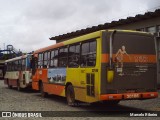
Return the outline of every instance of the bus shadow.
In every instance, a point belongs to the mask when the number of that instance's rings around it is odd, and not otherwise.
[[[102,103],[97,103],[97,105],[91,105],[93,104],[86,106],[81,106],[81,108],[86,110],[93,111],[100,111],[98,112],[103,111],[115,112],[122,111],[126,112],[131,111],[144,111],[142,112],[146,111],[148,110],[146,110],[134,107],[129,106],[121,105],[121,103],[120,103],[116,105],[109,105]]]
[[[122,106],[121,101],[119,104],[115,105],[111,105],[105,104],[101,102],[93,104],[86,103],[78,101],[77,100],[77,105],[73,106],[76,107],[78,110],[83,111],[89,111],[94,113],[98,112],[99,115],[99,112],[103,112],[101,113],[108,112],[120,112],[120,113],[124,112],[124,113],[140,111],[139,112],[141,111],[144,112],[150,111],[148,110],[142,109],[131,106],[124,105],[124,103]],[[55,95],[49,95],[44,99],[48,99],[54,102],[57,102],[63,105],[67,105],[67,102],[65,97],[63,97]],[[40,93],[36,95],[37,97],[41,97]],[[68,106],[72,108],[74,107],[70,106]],[[132,106],[132,103],[131,104]]]
[[[45,97],[42,97],[41,94],[42,93],[40,93],[35,96],[39,97],[53,101],[53,102],[57,102],[61,104],[66,105],[67,103],[66,99],[67,98],[56,95],[50,94]]]
[[[76,102],[79,103],[75,107],[78,111],[86,111],[95,115],[98,115],[103,113],[103,115],[107,115],[111,113],[115,113],[119,115],[126,115],[126,112],[128,115],[128,112],[146,112],[150,110],[146,110],[142,108],[142,109],[131,106],[125,105],[124,102],[122,106],[121,102],[117,105],[110,105],[99,102],[100,103],[91,104],[78,101]],[[55,95],[48,95],[45,99],[51,100],[51,101],[59,103],[62,105],[66,106],[67,104],[66,98],[64,97],[59,96]],[[21,91],[19,92],[29,93],[36,93],[35,96],[43,98],[41,96],[41,93],[38,92],[40,91],[36,91],[31,89],[24,89]],[[17,91],[18,92],[16,87],[12,87],[14,88],[10,89],[11,90]],[[70,107],[71,109],[74,107],[69,106],[67,107]],[[9,88],[6,87],[6,89],[9,89]],[[132,106],[132,101],[131,104]]]
[[[34,90],[30,88],[21,89],[19,92],[17,89],[17,87],[12,87],[11,89],[7,87],[5,87],[6,89],[13,90],[18,92],[31,93],[39,93],[39,91],[35,90]]]

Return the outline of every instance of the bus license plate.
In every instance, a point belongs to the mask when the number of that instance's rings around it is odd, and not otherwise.
[[[131,99],[140,98],[140,94],[127,94],[123,97],[126,99]]]

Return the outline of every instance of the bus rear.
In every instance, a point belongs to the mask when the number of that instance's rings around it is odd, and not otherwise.
[[[102,47],[102,53],[101,74],[101,85],[100,90],[101,92],[100,99],[104,101],[110,100],[117,101],[131,99],[147,99],[154,98],[158,97],[157,88],[157,75],[156,60],[155,41],[153,35],[146,33],[139,32],[123,31],[116,31],[112,30],[107,32],[103,32]]]

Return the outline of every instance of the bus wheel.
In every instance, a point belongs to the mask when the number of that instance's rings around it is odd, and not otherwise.
[[[69,85],[67,88],[66,94],[67,100],[69,106],[76,106],[76,102],[75,97],[74,89],[72,85]]]
[[[10,85],[8,80],[7,79],[8,88],[11,89],[12,89],[12,85]]]
[[[12,85],[9,85],[8,83],[8,88],[11,89],[12,89]]]
[[[45,92],[44,91],[44,87],[42,81],[40,84],[40,88],[41,96],[43,97],[47,97],[48,94]]]
[[[18,79],[17,82],[17,90],[20,91],[22,90],[20,86],[20,83]]]

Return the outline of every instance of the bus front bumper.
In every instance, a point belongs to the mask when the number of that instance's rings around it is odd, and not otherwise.
[[[124,100],[139,99],[146,99],[157,98],[158,96],[158,92],[147,92],[143,93],[129,93],[115,94],[108,94],[100,95],[100,100]]]

